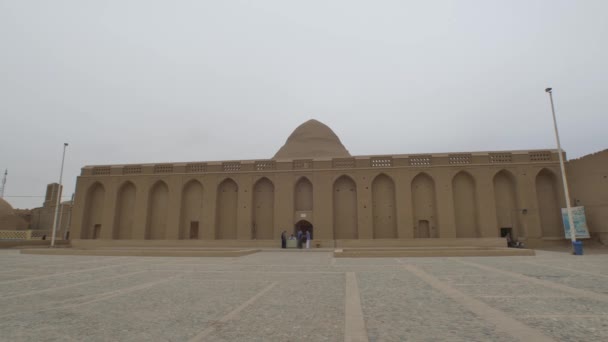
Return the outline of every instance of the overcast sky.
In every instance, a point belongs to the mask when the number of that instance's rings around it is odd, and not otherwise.
[[[547,86],[553,87],[562,144],[570,159],[607,148],[608,48],[608,1],[503,1],[301,1],[170,1],[0,0],[0,168],[10,170],[4,198],[17,208],[40,207],[47,183],[58,181],[63,142],[69,143],[64,172],[65,196],[69,199],[82,166],[96,164],[145,163],[270,158],[282,145],[292,130],[312,117],[332,127],[352,155],[393,154],[555,148]]]

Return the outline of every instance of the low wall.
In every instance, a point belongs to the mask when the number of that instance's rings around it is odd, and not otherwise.
[[[412,257],[461,257],[498,256],[535,256],[535,251],[531,249],[507,248],[468,247],[431,247],[427,248],[408,248],[392,249],[388,248],[382,249],[352,249],[336,250],[333,257],[354,258],[365,258],[380,257],[384,258],[391,257],[395,258]]]
[[[10,248],[33,247],[46,247],[50,246],[50,239],[48,240],[6,240],[0,241],[0,249]],[[70,242],[63,240],[55,240],[56,245],[67,246]]]
[[[388,247],[464,247],[506,247],[508,242],[503,238],[429,238],[425,239],[377,239],[355,240],[336,240],[336,248],[365,248]]]
[[[49,249],[51,248],[39,249],[22,249],[20,254],[53,255],[106,256],[142,256],[165,257],[239,257],[259,252],[254,249],[212,250],[186,250],[164,249],[129,249],[125,248],[117,249],[73,249],[67,248]]]
[[[86,239],[76,239],[71,241],[71,245],[75,248],[85,249],[118,248],[122,247],[129,248],[137,247],[150,248],[158,247],[159,248],[280,248],[281,244],[280,240],[118,240]],[[393,247],[506,247],[506,240],[503,238],[439,238],[435,239],[376,239],[354,240],[325,240],[313,239],[311,242],[311,248],[368,248],[384,247],[388,248]]]
[[[252,247],[261,248],[281,248],[281,240],[114,240],[92,239],[75,239],[70,241],[73,248],[87,249],[111,248],[130,247],[143,247],[148,248],[152,247],[165,248],[181,247],[182,248],[248,248]]]
[[[51,236],[51,232],[44,230],[0,230],[0,240],[42,240],[43,236],[50,240]]]

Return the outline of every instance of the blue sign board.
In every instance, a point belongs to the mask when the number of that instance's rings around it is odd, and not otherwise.
[[[576,238],[590,238],[588,228],[586,222],[586,218],[584,208],[582,205],[577,207],[571,207],[571,211],[575,228],[575,234]],[[570,227],[567,208],[562,208],[562,218],[564,226],[565,236],[568,239],[570,239]]]

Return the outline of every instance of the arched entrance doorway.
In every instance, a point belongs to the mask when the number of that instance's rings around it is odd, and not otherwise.
[[[294,229],[294,234],[295,236],[300,229],[304,235],[307,231],[309,231],[312,239],[314,238],[313,225],[309,222],[305,220],[301,220],[296,223]]]

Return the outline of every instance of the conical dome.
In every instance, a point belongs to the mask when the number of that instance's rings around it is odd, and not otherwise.
[[[0,198],[0,230],[6,230],[27,229],[27,223],[20,217],[15,214],[13,209],[11,205],[7,202],[4,199]]]
[[[272,159],[303,159],[351,157],[350,153],[345,148],[335,133],[326,125],[316,120],[312,119],[297,127],[288,138],[286,142],[275,155]]]
[[[6,201],[4,199],[0,198],[0,216],[13,215],[14,213],[12,206]]]

